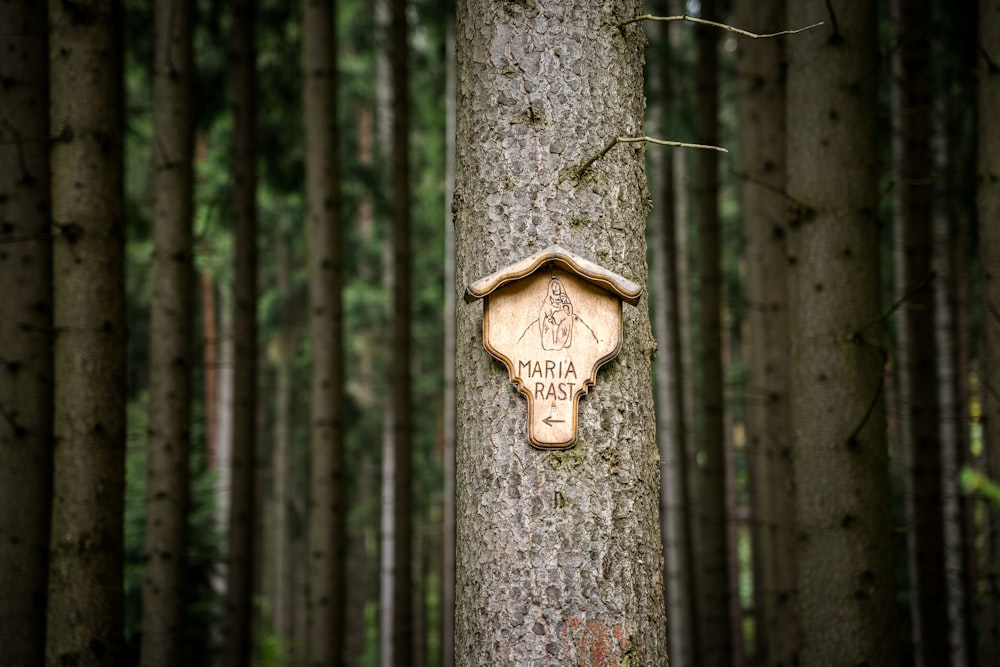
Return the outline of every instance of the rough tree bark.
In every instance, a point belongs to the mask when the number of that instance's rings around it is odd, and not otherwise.
[[[121,3],[111,0],[72,4],[50,2],[50,111],[53,227],[56,235],[53,250],[55,352],[54,436],[54,476],[47,622],[47,664],[116,665],[123,652],[123,529],[125,430],[125,321],[123,165],[122,139],[124,135],[121,53]]]
[[[621,353],[598,372],[597,384],[579,404],[578,441],[573,449],[560,452],[532,450],[526,434],[526,402],[509,381],[507,370],[483,349],[481,305],[461,304],[457,314],[457,502],[456,665],[625,664],[666,665],[660,535],[657,512],[659,479],[650,367],[654,347],[645,299],[636,307],[626,306]],[[644,221],[648,206],[641,146],[617,145],[580,177],[577,168],[615,137],[642,134],[642,65],[645,40],[640,24],[618,27],[617,22],[641,13],[639,1],[525,3],[466,0],[457,7],[457,155],[454,211],[458,289],[550,244],[559,244],[643,285],[646,280]]]
[[[840,0],[788,2],[788,25],[807,25],[822,19],[826,24],[788,40],[787,175],[792,214],[789,221],[790,317],[792,328],[792,415],[797,527],[798,617],[801,628],[800,665],[850,664],[895,665],[894,622],[888,461],[882,388],[885,354],[880,334],[884,323],[880,313],[876,165],[876,21],[874,4]]]
[[[303,53],[307,199],[308,207],[310,331],[312,355],[311,412],[311,474],[309,512],[309,568],[308,607],[309,665],[320,666],[341,664],[345,602],[346,525],[344,451],[344,403],[342,274],[343,260],[339,181],[335,10],[330,0],[303,0]]]
[[[255,547],[256,447],[257,329],[256,314],[257,298],[256,129],[255,40],[256,0],[237,0],[233,6],[232,45],[232,61],[234,126],[232,210],[234,245],[233,386],[233,406],[230,501],[226,591],[226,610],[223,661],[224,667],[243,667],[249,663],[252,640],[252,604],[255,576]]]
[[[158,0],[155,4],[153,206],[153,289],[151,313],[148,465],[142,603],[142,664],[147,667],[177,665],[181,654],[189,476],[193,303],[192,229],[193,193],[193,136],[191,84],[193,78],[192,31],[193,3],[188,0]]]
[[[788,666],[795,663],[797,628],[794,611],[795,567],[794,495],[792,482],[789,348],[787,234],[787,201],[785,197],[785,39],[744,40],[739,42],[739,124],[741,155],[741,194],[746,266],[746,295],[750,329],[749,376],[747,385],[746,410],[752,516],[756,662],[763,665]],[[785,0],[737,2],[734,22],[741,27],[763,34],[784,25]]]
[[[978,217],[980,274],[982,297],[982,372],[980,376],[982,403],[982,422],[989,478],[1000,481],[1000,223],[1000,126],[995,121],[995,112],[1000,106],[1000,24],[1000,3],[996,0],[979,0],[978,113]],[[984,619],[981,657],[986,661],[995,657],[1000,645],[1000,515],[1000,507],[991,504],[988,511],[987,558],[983,573],[987,590],[984,601]]]
[[[0,5],[0,24],[5,25],[0,41],[0,78],[5,84],[0,100],[0,293],[5,302],[0,325],[0,586],[0,663],[33,667],[43,665],[52,464],[52,258],[50,222],[48,119],[48,50],[47,3],[7,2]]]

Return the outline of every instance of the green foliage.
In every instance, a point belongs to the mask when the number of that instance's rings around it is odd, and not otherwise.
[[[990,479],[982,473],[969,467],[964,467],[960,473],[960,483],[964,492],[977,494],[994,504],[1000,505],[1000,484]]]

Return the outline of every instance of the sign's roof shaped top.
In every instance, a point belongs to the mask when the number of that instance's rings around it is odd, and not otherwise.
[[[465,301],[470,303],[486,296],[504,285],[530,275],[544,266],[553,264],[588,281],[620,298],[631,305],[637,305],[643,291],[642,286],[595,263],[558,246],[553,245],[476,281],[468,286],[465,295]]]

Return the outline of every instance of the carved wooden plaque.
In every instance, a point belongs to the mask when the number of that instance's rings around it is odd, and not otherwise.
[[[470,286],[466,299],[484,298],[483,334],[485,348],[508,368],[510,379],[528,399],[528,436],[532,445],[541,448],[570,448],[577,439],[578,401],[595,382],[599,367],[618,353],[622,334],[622,297],[634,303],[642,289],[624,279],[557,247],[553,247]]]

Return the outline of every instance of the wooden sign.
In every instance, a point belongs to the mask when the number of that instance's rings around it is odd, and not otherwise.
[[[622,300],[635,305],[643,292],[640,286],[558,246],[553,246],[468,286],[466,302],[484,298],[483,335],[485,349],[506,365],[511,380],[528,400],[528,437],[532,445],[541,448],[569,448],[576,442],[578,401],[595,382],[598,368],[617,354],[621,344],[622,328]]]

